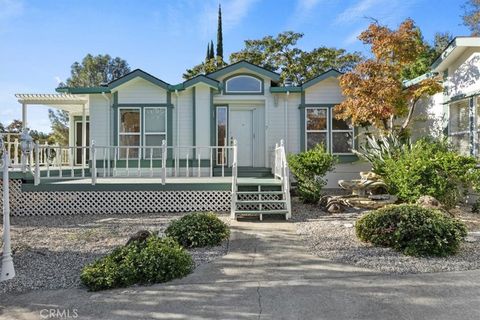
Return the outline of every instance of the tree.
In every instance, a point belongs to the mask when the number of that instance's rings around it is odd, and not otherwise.
[[[433,48],[434,51],[437,56],[441,54],[444,51],[454,38],[452,34],[448,32],[437,32],[434,37],[434,41]]]
[[[354,125],[372,125],[384,131],[397,133],[404,135],[409,125],[418,101],[423,97],[442,91],[441,83],[437,77],[428,77],[408,87],[404,87],[404,80],[410,80],[404,76],[410,72],[404,71],[424,58],[429,49],[425,44],[419,30],[410,18],[401,23],[397,30],[393,30],[374,22],[358,37],[362,42],[370,46],[373,57],[360,63],[351,71],[341,77],[340,83],[345,100],[335,108],[337,119],[351,120]],[[394,127],[396,118],[404,118],[399,128]]]
[[[216,58],[215,57],[215,54],[213,41],[211,41],[210,44],[210,49],[209,60],[212,59]]]
[[[15,119],[5,128],[7,133],[21,133],[23,129],[23,124],[21,120]]]
[[[3,124],[3,123],[0,122],[0,133],[6,132],[5,127]]]
[[[50,136],[50,141],[62,145],[68,145],[69,141],[69,116],[68,112],[61,110],[55,110],[49,109],[48,114],[51,125],[52,132]]]
[[[232,53],[230,56],[231,63],[244,60],[263,67],[272,71],[280,72],[282,80],[288,79],[292,80],[295,84],[300,84],[332,68],[337,69],[342,72],[350,71],[361,59],[361,55],[357,52],[349,53],[342,49],[323,47],[316,48],[311,51],[305,51],[298,48],[297,43],[303,36],[303,34],[291,31],[287,31],[277,35],[277,37],[267,36],[258,40],[246,40],[244,49],[238,52]]]
[[[72,87],[81,87],[98,86],[116,79],[130,72],[130,68],[127,62],[119,57],[111,58],[109,54],[93,56],[91,54],[87,54],[83,59],[81,63],[75,61],[71,67],[71,77],[67,79],[67,86]]]
[[[187,69],[185,73],[183,74],[183,78],[187,80],[201,74],[205,74],[213,72],[219,69],[219,67],[215,59],[210,59],[206,61],[201,63],[202,64],[197,65],[190,69]]]
[[[480,0],[467,0],[463,6],[464,12],[462,16],[463,24],[470,29],[472,36],[480,36]]]
[[[217,59],[224,61],[223,60],[223,41],[222,22],[222,17],[221,6],[219,3],[218,16],[217,36]]]

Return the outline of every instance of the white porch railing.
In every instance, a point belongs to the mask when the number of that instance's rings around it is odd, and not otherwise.
[[[39,150],[39,161],[40,165],[45,166],[49,163],[53,163],[57,166],[62,165],[67,166],[73,158],[69,153],[68,147],[63,147],[61,148],[59,144],[53,145],[49,145],[46,141]],[[4,142],[6,150],[7,150],[10,157],[10,167],[15,168],[20,168],[21,166],[22,151],[20,141],[17,134],[9,134]],[[29,156],[34,157],[33,153]],[[30,159],[32,163],[35,161]],[[59,152],[54,151],[59,149]]]
[[[19,162],[24,171],[30,170],[35,180],[35,184],[39,184],[42,180],[55,179],[78,179],[91,178],[94,185],[98,179],[107,178],[147,178],[158,179],[162,184],[166,184],[167,178],[214,177],[214,171],[218,169],[217,176],[225,177],[231,175],[236,183],[237,169],[237,151],[236,141],[230,146],[167,146],[165,139],[160,146],[97,146],[93,140],[91,145],[84,147],[74,146],[42,145],[33,142],[30,150],[22,153]],[[88,156],[89,162],[83,165],[75,163],[75,159],[82,159],[85,152]]]
[[[291,207],[290,190],[289,171],[284,144],[284,140],[280,140],[280,146],[277,142],[274,152],[275,153],[274,157],[275,159],[274,168],[274,175],[276,179],[280,179],[282,182],[282,189],[288,213],[286,218],[289,219],[291,218]]]

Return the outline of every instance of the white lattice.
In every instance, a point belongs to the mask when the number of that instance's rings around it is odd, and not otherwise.
[[[237,210],[243,211],[274,210],[285,210],[285,203],[273,203],[251,204],[245,204],[237,203]],[[264,193],[260,194],[248,193],[244,193],[242,194],[237,194],[237,199],[240,201],[258,201],[263,200],[270,201],[272,200],[279,201],[283,200],[283,194],[272,194]]]
[[[11,212],[12,216],[47,215],[101,214],[121,213],[126,214],[166,212],[225,211],[230,210],[231,192],[227,191],[83,191],[61,192],[21,192],[21,180],[11,180],[10,184]]]

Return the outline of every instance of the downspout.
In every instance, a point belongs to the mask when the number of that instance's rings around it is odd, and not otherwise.
[[[287,90],[286,94],[286,98],[284,100],[284,142],[285,150],[287,153],[288,147],[288,100],[290,92]]]
[[[178,95],[179,97],[178,89],[175,89],[175,94],[176,98],[175,99],[176,117],[176,143],[177,147],[179,146],[179,142],[180,142],[179,138],[180,130],[180,122],[179,117],[180,115],[178,101]]]

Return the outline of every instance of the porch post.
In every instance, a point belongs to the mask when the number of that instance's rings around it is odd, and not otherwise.
[[[86,156],[87,155],[86,148],[87,144],[86,137],[86,106],[87,105],[83,104],[82,109],[82,165],[85,165],[87,161]]]
[[[22,133],[27,127],[27,105],[26,103],[22,103]]]

